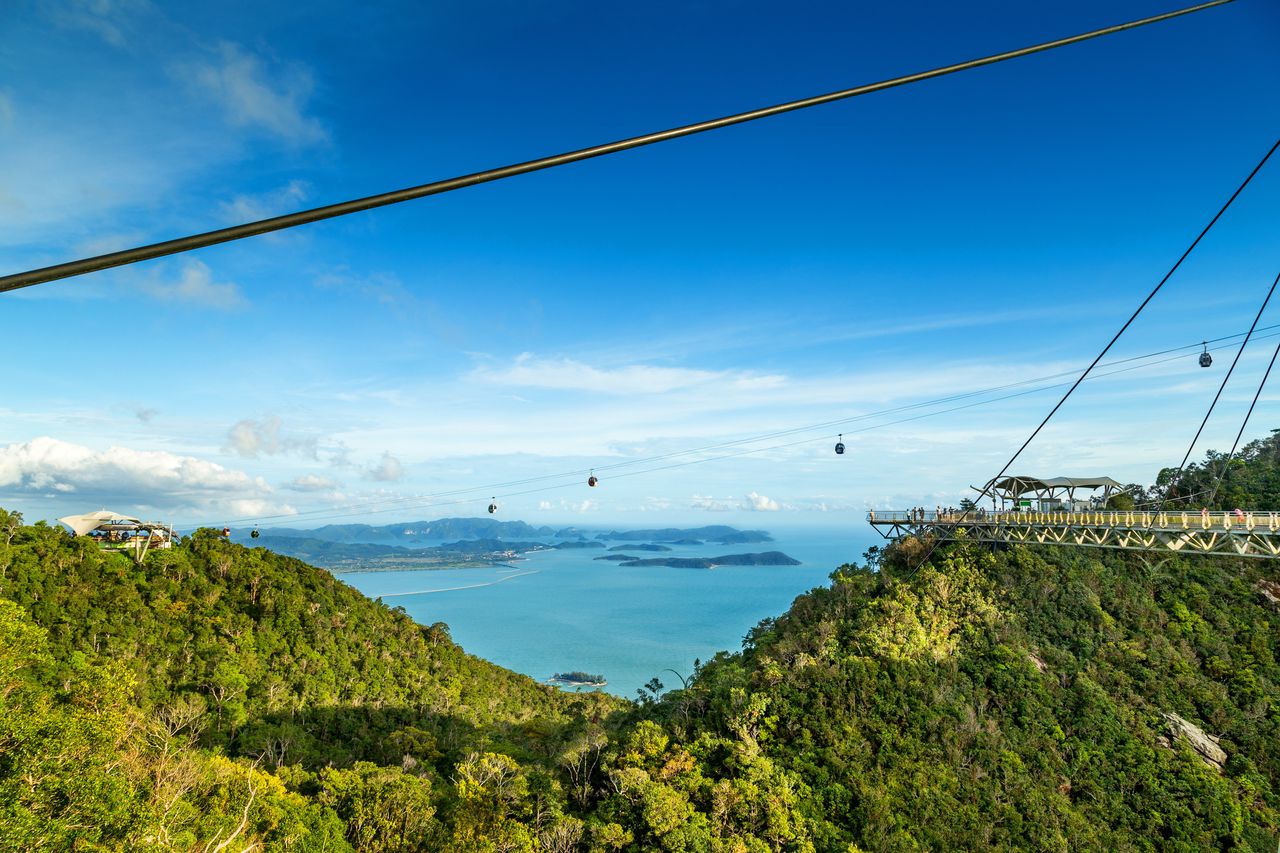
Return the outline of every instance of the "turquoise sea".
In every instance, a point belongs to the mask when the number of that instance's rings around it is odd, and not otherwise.
[[[859,562],[866,547],[879,541],[864,525],[849,529],[771,530],[776,542],[746,545],[675,546],[670,556],[702,556],[780,550],[803,563],[788,567],[720,567],[712,570],[622,566],[593,558],[612,552],[596,549],[535,552],[509,568],[350,573],[337,576],[369,597],[381,597],[389,606],[401,606],[419,623],[447,622],[454,638],[466,651],[540,680],[562,671],[577,670],[605,675],[610,692],[634,698],[636,689],[656,676],[670,689],[680,682],[667,668],[688,677],[695,659],[707,660],[720,650],[737,651],[746,632],[765,617],[781,615],[798,594],[828,582],[831,571],[845,562]],[[643,558],[661,555],[629,551]]]

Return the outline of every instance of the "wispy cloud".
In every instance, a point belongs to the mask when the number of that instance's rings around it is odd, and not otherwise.
[[[317,440],[313,437],[289,435],[284,432],[281,419],[277,416],[271,416],[260,421],[245,419],[238,422],[228,431],[227,442],[228,449],[238,455],[249,458],[286,454],[298,454],[311,458],[317,458]]]
[[[75,245],[74,254],[82,256],[91,256],[105,254],[118,251],[138,245],[146,241],[146,233],[139,230],[130,230],[99,234],[80,241]]]
[[[45,11],[56,24],[65,28],[90,32],[115,47],[124,47],[128,42],[139,14],[152,8],[148,0],[51,0],[44,4]]]
[[[785,384],[785,377],[774,375],[760,375],[638,364],[614,368],[599,368],[566,358],[553,359],[539,358],[529,352],[517,357],[511,365],[501,368],[482,366],[472,371],[469,378],[499,385],[614,394],[658,394],[705,384],[717,380],[728,380],[743,388],[772,388]]]
[[[291,491],[310,493],[331,491],[340,488],[341,484],[331,479],[314,474],[307,474],[298,476],[282,487]]]
[[[210,60],[181,65],[179,71],[196,89],[219,105],[233,126],[257,129],[288,143],[296,145],[311,145],[326,142],[329,134],[319,120],[306,113],[315,85],[310,70],[296,64],[281,68],[272,68],[259,56],[232,42],[223,42],[218,47],[217,56]]]
[[[694,509],[713,512],[729,512],[736,508],[734,503],[729,500],[722,500],[714,498],[710,496],[704,496],[695,494],[690,501],[690,507]]]
[[[230,282],[216,282],[208,265],[198,260],[190,259],[184,261],[176,279],[166,278],[161,273],[139,279],[141,288],[149,295],[162,300],[189,303],[222,310],[232,310],[245,307],[248,303],[237,284]]]
[[[315,286],[322,289],[356,294],[384,305],[403,306],[411,305],[415,300],[415,296],[405,286],[399,277],[393,274],[379,273],[356,274],[344,267],[320,274],[314,280]]]
[[[380,460],[366,469],[365,474],[366,478],[378,482],[391,482],[400,480],[403,476],[404,472],[403,466],[400,460],[388,452],[384,452]]]
[[[220,203],[220,209],[224,219],[232,224],[263,219],[293,211],[310,196],[310,185],[304,180],[293,180],[284,186],[262,193],[237,195],[230,201]]]
[[[143,423],[150,423],[158,413],[158,409],[137,405],[132,407],[132,411],[137,420]]]

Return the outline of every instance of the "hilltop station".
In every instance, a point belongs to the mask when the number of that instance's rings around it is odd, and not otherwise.
[[[1011,476],[989,481],[983,488],[971,487],[982,496],[990,496],[993,505],[960,510],[918,508],[905,511],[869,511],[868,522],[888,540],[904,536],[922,536],[944,541],[962,540],[985,543],[1060,544],[1139,551],[1174,552],[1264,558],[1280,557],[1280,512],[1198,510],[1182,508],[1134,509],[1106,509],[1111,498],[1124,492],[1125,486],[1110,477],[1055,477]]]
[[[172,548],[174,535],[172,526],[159,522],[149,522],[109,510],[103,509],[92,513],[62,517],[57,520],[68,527],[75,536],[91,538],[103,551],[121,552],[131,555],[138,564],[142,562],[149,550]]]

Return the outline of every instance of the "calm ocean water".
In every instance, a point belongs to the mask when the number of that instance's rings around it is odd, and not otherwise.
[[[419,623],[447,622],[455,640],[468,652],[543,681],[558,671],[578,670],[605,675],[609,691],[633,698],[636,689],[657,675],[668,688],[679,684],[668,668],[688,676],[696,659],[707,660],[719,650],[737,651],[746,632],[763,618],[782,614],[798,594],[827,583],[829,574],[842,563],[859,561],[866,548],[879,540],[863,526],[845,530],[773,531],[774,544],[675,546],[670,556],[700,556],[780,550],[803,563],[788,567],[722,567],[712,570],[655,567],[627,568],[594,558],[610,552],[598,549],[538,552],[508,568],[352,573],[337,576],[369,597],[381,597],[390,606],[402,606]],[[639,557],[663,556],[632,550]]]

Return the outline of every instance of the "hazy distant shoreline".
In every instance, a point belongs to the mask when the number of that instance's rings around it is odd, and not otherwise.
[[[360,525],[329,525],[315,529],[277,528],[232,531],[231,539],[251,547],[261,547],[342,574],[468,569],[511,568],[531,554],[547,551],[607,550],[615,553],[621,550],[663,553],[662,559],[642,560],[632,556],[626,564],[708,569],[726,565],[794,565],[798,562],[779,552],[728,554],[711,558],[682,552],[683,548],[773,542],[773,536],[764,530],[741,530],[725,525],[682,528],[595,531],[567,528],[534,527],[523,522],[475,518],[461,518],[378,526]]]

